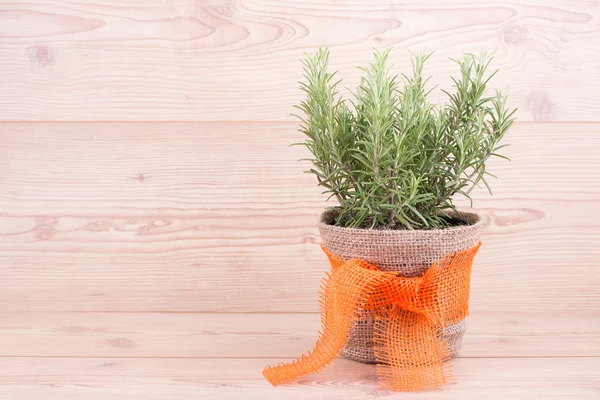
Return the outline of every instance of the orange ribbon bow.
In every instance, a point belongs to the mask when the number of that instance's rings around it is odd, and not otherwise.
[[[324,281],[321,294],[322,331],[313,351],[290,363],[285,363],[265,368],[263,375],[273,385],[290,382],[299,377],[319,371],[333,361],[341,352],[348,339],[349,332],[358,319],[361,310],[370,309],[374,314],[374,350],[377,361],[377,372],[380,388],[398,391],[413,391],[446,384],[451,377],[451,370],[443,363],[451,358],[448,342],[442,338],[445,328],[466,318],[468,311],[471,265],[480,244],[473,248],[447,256],[433,264],[423,276],[412,278],[402,277],[393,272],[385,272],[366,262],[358,259],[344,261],[330,253],[322,246],[331,263],[332,272]]]

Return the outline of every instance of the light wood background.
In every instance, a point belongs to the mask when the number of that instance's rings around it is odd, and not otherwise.
[[[331,45],[333,66],[351,89],[359,81],[356,66],[368,62],[373,47],[394,47],[392,62],[399,73],[409,68],[408,51],[436,50],[426,71],[444,89],[456,67],[448,58],[483,49],[496,50],[497,87],[508,88],[511,105],[519,108],[518,122],[507,136],[509,162],[494,159],[489,169],[500,177],[492,182],[495,194],[475,193],[475,207],[490,220],[472,275],[472,314],[461,355],[453,362],[457,383],[434,392],[390,398],[600,399],[600,33],[600,3],[593,0],[406,1],[149,0],[1,1],[0,13],[0,399],[280,399],[361,399],[389,395],[376,390],[374,367],[339,359],[321,374],[302,379],[298,384],[272,389],[260,375],[264,365],[297,357],[313,346],[319,327],[317,296],[319,281],[329,266],[319,248],[316,220],[326,204],[311,175],[303,174],[305,150],[288,145],[303,140],[290,113],[300,98],[301,55],[321,45]],[[443,101],[438,90],[432,98]]]

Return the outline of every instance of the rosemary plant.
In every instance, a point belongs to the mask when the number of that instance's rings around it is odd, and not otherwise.
[[[478,56],[468,54],[461,60],[456,61],[460,69],[460,77],[453,78],[455,93],[447,93],[449,102],[442,107],[428,103],[423,74],[423,66],[431,54],[414,56],[412,77],[392,75],[386,64],[390,51],[375,52],[373,64],[361,69],[363,76],[352,100],[347,102],[338,93],[339,80],[328,69],[329,50],[320,49],[304,59],[305,82],[300,83],[307,97],[297,108],[303,112],[301,130],[307,137],[303,144],[311,151],[313,168],[308,171],[316,175],[318,184],[340,203],[332,208],[338,211],[335,225],[360,228],[409,229],[437,229],[453,224],[446,211],[456,209],[451,198],[456,194],[468,197],[473,187],[483,184],[492,193],[485,176],[494,176],[486,170],[486,161],[493,156],[506,158],[497,152],[504,147],[499,142],[513,122],[515,110],[506,109],[506,95],[498,90],[494,96],[486,97],[487,84],[494,75],[486,72],[492,58],[485,53]]]

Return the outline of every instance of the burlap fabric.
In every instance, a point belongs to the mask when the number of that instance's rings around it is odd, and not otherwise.
[[[473,248],[447,255],[432,264],[422,276],[404,277],[395,272],[383,271],[373,264],[357,258],[345,260],[329,252],[322,243],[321,247],[329,259],[331,270],[323,280],[321,287],[321,331],[313,349],[295,360],[266,367],[262,375],[273,385],[291,382],[300,377],[321,371],[342,353],[353,327],[357,326],[363,310],[373,311],[373,348],[377,362],[376,369],[378,383],[381,389],[397,391],[416,391],[444,385],[453,380],[449,343],[444,337],[447,328],[464,320],[468,314],[472,262],[481,245],[477,243]]]
[[[421,276],[437,261],[448,255],[475,247],[479,242],[484,222],[478,215],[469,213],[453,214],[454,218],[463,221],[462,225],[436,230],[386,230],[346,228],[332,225],[335,217],[335,211],[326,211],[321,216],[319,227],[324,248],[329,252],[344,260],[357,259],[363,260],[384,271],[394,271],[405,277],[414,277]],[[365,363],[377,363],[374,351],[374,313],[368,309],[362,311],[359,319],[352,326],[348,340],[342,352],[346,358]],[[449,349],[454,356],[461,344],[466,327],[465,319],[446,327],[444,339],[448,341]]]

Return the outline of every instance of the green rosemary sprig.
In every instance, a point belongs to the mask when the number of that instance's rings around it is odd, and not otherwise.
[[[311,151],[313,167],[308,172],[315,174],[324,191],[339,202],[336,224],[344,227],[427,229],[441,228],[447,225],[446,211],[454,208],[452,198],[456,194],[468,197],[473,187],[483,184],[492,192],[485,176],[493,176],[486,169],[486,161],[493,156],[506,158],[498,152],[506,145],[498,145],[513,122],[515,110],[506,109],[506,94],[497,90],[494,96],[486,97],[487,85],[493,75],[486,72],[492,57],[483,52],[479,55],[466,54],[462,60],[456,61],[460,69],[460,78],[453,78],[455,92],[447,93],[448,103],[443,106],[431,105],[427,99],[423,67],[431,54],[413,56],[412,77],[392,75],[387,65],[389,51],[375,51],[373,64],[361,69],[363,77],[349,104],[338,94],[339,81],[328,70],[329,50],[320,49],[304,59],[304,81],[300,84],[307,97],[297,107],[301,112],[301,130],[307,137],[303,144]]]

